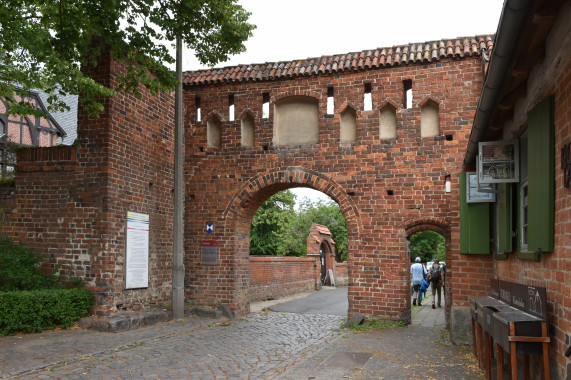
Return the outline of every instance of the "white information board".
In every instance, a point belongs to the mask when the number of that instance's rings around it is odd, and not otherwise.
[[[126,243],[125,288],[128,289],[148,287],[149,250],[149,215],[132,212],[127,212],[127,219]]]

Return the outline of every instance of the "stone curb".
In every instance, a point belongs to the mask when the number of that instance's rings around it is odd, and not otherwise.
[[[172,311],[163,310],[165,311],[150,311],[122,313],[107,317],[88,317],[80,319],[78,322],[79,327],[83,329],[104,332],[118,332],[127,331],[162,322],[167,322],[173,320]],[[228,309],[227,305],[222,305],[217,309],[212,309],[197,307],[185,307],[184,315],[187,317],[193,315],[207,318],[218,319],[223,318],[234,319],[232,312],[228,313]]]

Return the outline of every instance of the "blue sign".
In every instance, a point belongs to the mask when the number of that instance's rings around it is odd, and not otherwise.
[[[207,229],[206,229],[209,234],[213,232],[213,224],[207,224]]]

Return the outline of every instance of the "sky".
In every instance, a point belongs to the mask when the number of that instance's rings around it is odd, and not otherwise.
[[[251,38],[245,43],[246,51],[214,67],[225,67],[246,64],[286,61],[346,53],[404,44],[487,34],[492,34],[496,32],[504,0],[354,0],[350,1],[328,0],[289,0],[281,2],[269,0],[238,0],[240,4],[252,14],[249,21],[257,26]],[[196,70],[208,68],[199,64],[191,50],[185,49],[183,53],[183,70]],[[301,196],[308,196],[312,201],[320,197],[328,198],[322,193],[305,188],[292,189]]]
[[[257,26],[251,38],[245,43],[246,51],[214,67],[224,67],[245,64],[286,61],[353,52],[410,43],[495,33],[497,28],[504,0],[354,0],[350,1],[328,0],[289,0],[281,2],[269,0],[237,0],[251,14],[249,22]],[[185,49],[183,59],[183,70],[196,70],[206,68],[198,63],[191,50]]]

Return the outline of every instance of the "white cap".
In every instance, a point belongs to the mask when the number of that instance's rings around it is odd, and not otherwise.
[[[416,257],[415,261],[417,262],[421,262],[421,258],[420,257]]]

